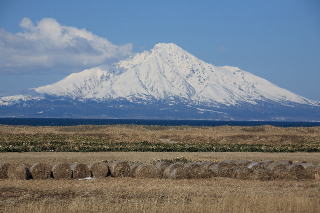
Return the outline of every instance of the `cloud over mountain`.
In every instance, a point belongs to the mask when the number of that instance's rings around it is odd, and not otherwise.
[[[100,37],[84,29],[79,29],[75,27],[61,25],[55,19],[49,18],[44,18],[35,24],[28,18],[23,18],[20,25],[23,30],[17,33],[10,33],[3,29],[0,29],[0,72],[16,72],[32,70],[57,70],[70,71],[117,61],[131,55],[132,49],[132,45],[128,44],[120,46],[114,44],[105,38]]]

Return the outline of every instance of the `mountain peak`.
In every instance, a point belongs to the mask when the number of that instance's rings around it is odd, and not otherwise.
[[[159,43],[154,46],[152,50],[137,54],[133,57],[119,62],[113,67],[102,67],[89,69],[82,72],[73,74],[66,78],[54,84],[34,89],[37,93],[71,97],[77,99],[96,99],[101,100],[122,98],[127,100],[140,99],[166,100],[172,98],[183,99],[187,100],[191,103],[203,103],[211,105],[234,105],[245,103],[256,104],[261,101],[268,101],[280,103],[285,103],[289,102],[305,104],[313,104],[309,100],[274,85],[270,82],[235,67],[226,66],[220,67],[209,64],[199,59],[173,43]]]
[[[181,49],[183,49],[174,43],[158,43],[154,45],[153,49],[179,49],[177,48]]]
[[[152,49],[151,48],[151,53],[155,53],[163,55],[163,54],[176,55],[181,54],[185,55],[187,54],[192,55],[179,46],[173,43],[156,43]]]
[[[134,107],[137,111],[131,112],[135,115],[146,117],[145,112],[159,113],[164,116],[184,112],[178,116],[185,118],[187,114],[193,113],[191,118],[210,118],[205,115],[223,119],[244,118],[242,113],[249,111],[249,119],[258,119],[267,117],[269,119],[283,119],[284,112],[289,111],[286,115],[290,118],[295,117],[296,105],[302,113],[296,117],[305,115],[305,108],[312,112],[312,119],[315,112],[319,118],[320,112],[319,104],[281,88],[266,80],[235,67],[227,66],[214,66],[199,59],[173,43],[158,43],[150,50],[139,53],[134,56],[111,65],[106,65],[88,69],[78,73],[73,73],[60,81],[53,84],[33,89],[39,97],[15,96],[0,98],[0,107],[18,106],[19,111],[21,106],[29,107],[28,103],[36,105],[34,109],[37,116],[41,112],[55,110],[53,106],[48,108],[48,100],[51,105],[56,103],[57,110],[70,107],[71,113],[70,115],[74,113],[75,103],[80,104],[78,108],[86,113],[99,109],[103,115],[117,116],[119,114],[112,114],[113,110],[120,113],[125,112],[125,116],[130,112],[129,107]],[[251,115],[250,109],[257,113],[258,117]],[[43,105],[43,110],[39,110],[38,103]],[[62,97],[67,97],[64,102]],[[100,103],[95,104],[96,100]]]

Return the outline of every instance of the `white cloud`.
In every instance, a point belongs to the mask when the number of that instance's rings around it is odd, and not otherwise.
[[[39,69],[46,70],[52,70],[56,68],[63,71],[79,69],[87,67],[110,63],[131,55],[132,45],[128,44],[122,46],[118,46],[113,44],[105,38],[100,37],[86,30],[68,26],[64,26],[58,23],[55,19],[49,18],[44,18],[35,24],[28,18],[23,18],[20,24],[22,31],[14,34],[0,28],[0,72],[16,71],[16,72]]]

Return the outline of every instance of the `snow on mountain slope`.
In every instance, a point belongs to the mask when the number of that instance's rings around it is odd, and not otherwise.
[[[33,89],[38,93],[59,96],[66,96],[75,99],[87,99],[106,100],[119,98],[123,98],[129,100],[142,99],[147,100],[151,99],[164,100],[175,98],[184,99],[194,103],[204,103],[230,105],[234,105],[245,102],[246,103],[255,104],[259,101],[271,101],[281,103],[286,103],[290,102],[302,104],[316,104],[307,99],[275,85],[266,80],[244,71],[236,67],[226,66],[219,67],[204,62],[174,44],[159,43],[155,45],[152,50],[137,54],[133,57],[119,62],[110,67],[97,67],[69,75],[64,79],[56,83]]]
[[[0,97],[0,106],[9,106],[17,103],[33,100],[40,100],[43,98],[41,97],[36,97],[28,95],[14,95],[16,96],[12,96]]]

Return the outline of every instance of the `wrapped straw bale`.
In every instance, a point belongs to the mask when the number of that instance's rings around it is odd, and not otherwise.
[[[253,175],[253,169],[252,169],[245,167],[239,167],[235,169],[234,172],[233,177],[239,179],[244,179],[244,180],[248,179],[252,179]]]
[[[254,161],[248,160],[238,160],[235,162],[238,167],[246,167]]]
[[[209,165],[207,167],[211,177],[218,177],[219,173],[219,165],[218,167],[219,162],[214,162]]]
[[[136,170],[139,166],[143,164],[144,163],[138,162],[130,162],[129,165],[130,168],[129,177],[135,177]]]
[[[288,178],[293,179],[313,179],[315,178],[315,174],[312,170],[308,170],[302,165],[298,163],[295,163],[289,166],[289,172],[290,176],[288,176]]]
[[[272,179],[272,175],[270,169],[268,169],[268,166],[274,162],[272,161],[263,161],[259,162],[253,162],[249,164],[243,172],[242,176],[244,176],[244,179],[261,180],[270,180]]]
[[[184,164],[180,162],[178,162],[170,165],[164,170],[163,175],[164,178],[178,179],[185,178],[187,177],[187,173],[185,167],[184,169]]]
[[[275,161],[267,160],[266,161],[254,162],[252,162],[245,166],[250,169],[259,168],[267,169],[269,166],[269,165],[273,163]]]
[[[134,173],[134,177],[141,178],[158,178],[160,175],[155,165],[149,164],[141,164],[137,166]]]
[[[306,169],[311,168],[313,168],[317,166],[311,163],[303,162],[302,162],[298,164],[302,166]]]
[[[162,178],[164,173],[164,171],[167,167],[171,165],[171,163],[167,161],[157,161],[159,162],[155,163],[155,166],[158,171],[158,174],[159,178]]]
[[[238,160],[234,163],[236,164],[233,168],[232,174],[230,175],[234,178],[243,179],[251,179],[249,178],[253,170],[249,168],[246,167],[253,163],[255,163],[254,162],[247,160]]]
[[[94,178],[104,178],[108,176],[109,174],[109,169],[108,165],[104,162],[98,162],[91,164],[89,169],[91,173],[91,176]]]
[[[90,173],[89,167],[86,164],[82,163],[74,163],[73,165],[72,163],[70,167],[72,171],[72,177],[75,179],[79,179],[83,178],[90,177],[91,174]]]
[[[114,161],[109,163],[109,167],[111,174],[112,177],[128,177],[130,174],[130,164],[128,162],[124,161]]]
[[[184,168],[186,169],[187,177],[185,178],[207,178],[211,177],[211,174],[208,168],[211,164],[207,162],[191,162],[193,163],[188,163],[184,165]]]
[[[290,179],[294,178],[290,172],[290,170],[289,169],[292,164],[292,161],[276,161],[278,162],[274,162],[267,166],[270,171],[272,176],[272,179]]]
[[[235,170],[238,166],[236,161],[232,160],[226,160],[219,162],[216,166],[217,168],[216,173],[218,177],[232,177],[234,176],[234,172]]]
[[[34,179],[47,179],[51,177],[51,171],[52,167],[50,165],[43,163],[36,163],[30,167],[30,172],[33,180]]]
[[[310,163],[302,162],[304,163],[299,163],[299,165],[303,166],[307,173],[307,174],[311,174],[313,177],[313,179],[320,179],[320,166],[315,165],[311,163]]]
[[[8,163],[1,163],[0,166],[0,179],[7,179],[8,177],[8,169],[10,166],[10,164]]]
[[[313,171],[315,172],[313,173],[316,180],[320,180],[320,166],[316,166]]]
[[[25,180],[31,179],[32,177],[29,170],[30,166],[31,165],[27,164],[21,163],[23,164],[11,164],[8,168],[7,172],[8,176],[8,178],[14,179]]]
[[[52,169],[52,172],[53,178],[58,179],[68,179],[72,178],[72,171],[69,163],[59,163],[55,165],[54,165]]]

